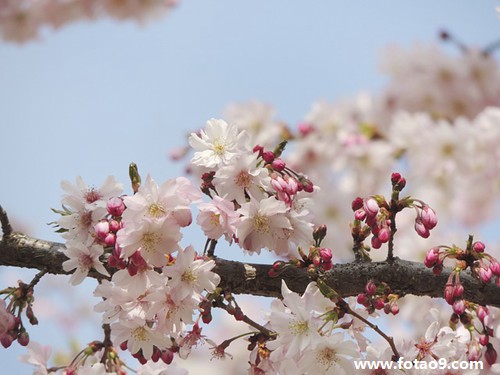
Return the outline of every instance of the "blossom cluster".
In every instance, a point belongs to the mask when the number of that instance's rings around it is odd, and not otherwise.
[[[287,167],[285,162],[279,157],[286,143],[282,143],[273,151],[266,151],[263,146],[257,145],[251,148],[249,136],[245,130],[238,130],[234,124],[229,124],[223,120],[212,119],[207,122],[205,129],[191,135],[188,141],[195,151],[192,160],[193,168],[202,180],[202,189],[213,201],[199,205],[200,212],[197,222],[209,239],[218,240],[223,234],[230,243],[234,237],[239,246],[250,253],[259,253],[263,247],[283,257],[300,257],[298,250],[301,246],[308,246],[312,241],[312,216],[308,208],[310,201],[304,194],[317,190],[308,178],[298,174]]]
[[[6,0],[0,2],[0,34],[3,39],[20,43],[26,42],[38,38],[40,34],[40,29],[44,27],[50,27],[54,29],[59,29],[68,23],[80,20],[91,20],[106,16],[120,20],[133,19],[142,22],[152,18],[160,17],[177,4],[177,0],[151,0],[147,1],[133,0],[118,1],[108,0]]]
[[[62,215],[57,224],[67,242],[65,254],[69,259],[62,264],[65,271],[72,271],[71,282],[75,285],[79,283],[93,270],[101,274],[101,280],[94,293],[95,297],[102,297],[103,301],[95,305],[95,311],[103,313],[103,323],[110,324],[113,341],[129,351],[144,365],[149,360],[171,363],[175,352],[184,357],[201,338],[188,340],[193,331],[187,328],[191,325],[197,326],[200,303],[205,300],[204,292],[213,293],[221,278],[212,271],[215,262],[197,254],[193,246],[184,247],[179,244],[182,237],[181,228],[191,225],[192,219],[190,204],[200,201],[201,193],[187,178],[181,177],[167,181],[159,186],[149,175],[143,184],[137,183],[135,187],[136,193],[130,196],[122,195],[123,187],[110,176],[100,188],[89,187],[78,177],[75,185],[65,181],[61,184],[67,194],[63,198],[63,210],[54,210]]]

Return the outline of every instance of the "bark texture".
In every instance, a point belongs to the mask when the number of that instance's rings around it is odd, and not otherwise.
[[[393,262],[357,262],[335,265],[332,270],[325,274],[325,282],[342,296],[354,296],[364,291],[367,281],[371,279],[389,284],[394,292],[402,296],[409,294],[442,298],[445,285],[452,269],[444,269],[440,276],[434,276],[431,270],[426,268],[423,264],[395,258]],[[214,257],[216,264],[214,271],[221,276],[221,288],[228,289],[237,294],[247,294],[259,296],[280,297],[281,279],[285,280],[289,288],[294,291],[300,293],[304,292],[307,285],[311,280],[304,269],[288,269],[278,277],[269,277],[268,272],[272,266],[268,265],[237,262]],[[47,241],[30,237],[20,233],[14,232],[0,239],[0,265],[29,268],[43,270],[53,274],[69,274],[62,269],[62,263],[67,259],[63,252],[64,244]],[[465,299],[479,304],[500,307],[500,288],[493,283],[483,284],[468,274],[461,274],[461,281],[465,289],[464,295]],[[99,279],[104,277],[92,270],[88,276]]]

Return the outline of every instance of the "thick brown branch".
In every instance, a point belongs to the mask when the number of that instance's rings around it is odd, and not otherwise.
[[[394,292],[402,296],[409,294],[442,298],[445,284],[452,270],[446,269],[437,277],[421,263],[402,260],[395,258],[393,262],[357,262],[337,265],[325,275],[325,282],[343,297],[354,296],[364,291],[367,280],[374,279],[378,282],[385,282],[389,284]],[[214,270],[221,276],[221,287],[237,294],[248,294],[260,296],[279,297],[281,288],[281,279],[284,279],[290,289],[299,293],[303,293],[310,280],[305,269],[288,269],[282,273],[280,277],[274,278],[267,276],[272,265],[250,264],[216,258],[216,266]],[[63,244],[36,239],[14,232],[7,238],[0,239],[0,265],[30,268],[42,270],[46,268],[48,273],[57,274],[69,274],[62,269],[62,263],[68,258],[61,252],[64,248]],[[465,289],[465,299],[484,305],[500,307],[500,288],[492,283],[486,285],[481,283],[468,274],[461,274],[461,281]],[[103,276],[92,270],[88,276],[95,278],[100,278]]]

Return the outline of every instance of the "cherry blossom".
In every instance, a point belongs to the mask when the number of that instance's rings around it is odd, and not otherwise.
[[[65,254],[69,259],[62,264],[65,271],[74,271],[71,276],[70,281],[72,285],[80,284],[87,276],[90,270],[93,268],[102,275],[109,276],[109,273],[99,259],[99,258],[103,253],[103,248],[99,245],[93,245],[89,247],[86,246],[80,242],[72,241],[68,241]]]
[[[208,168],[226,165],[240,152],[248,149],[248,137],[245,131],[238,132],[238,128],[232,124],[228,124],[223,120],[212,119],[208,121],[204,130],[200,130],[200,135],[192,133],[189,139],[189,143],[196,151],[191,162],[195,165]]]
[[[286,206],[283,202],[276,200],[273,196],[259,201],[253,198],[248,202],[243,204],[237,212],[242,215],[236,226],[236,235],[239,245],[247,251],[260,253],[261,248],[266,248],[273,250],[279,237],[284,235],[284,230],[293,230],[289,220],[285,215],[288,210]]]

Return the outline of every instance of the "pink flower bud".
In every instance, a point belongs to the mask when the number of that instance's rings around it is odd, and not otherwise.
[[[108,235],[104,238],[104,242],[107,246],[112,247],[115,245],[116,241],[116,235],[113,233],[108,233]]]
[[[374,307],[378,310],[379,310],[383,309],[385,305],[384,301],[380,298],[378,298],[375,300]]]
[[[363,204],[363,207],[366,212],[367,215],[371,217],[372,217],[376,216],[379,210],[379,207],[377,202],[374,198],[370,198],[366,200],[365,200]]]
[[[448,304],[452,305],[455,299],[454,292],[454,285],[450,282],[446,284],[444,291],[444,298]]]
[[[254,145],[253,151],[254,153],[257,152],[259,157],[263,156],[264,149],[263,146],[257,145],[255,147]]]
[[[14,341],[13,337],[8,334],[3,334],[5,335],[0,336],[0,342],[3,347],[6,348],[10,347],[13,341]]]
[[[474,243],[472,246],[472,250],[473,250],[478,253],[480,253],[484,252],[485,248],[485,244],[483,242],[479,241],[475,242]]]
[[[109,230],[112,232],[116,233],[120,228],[120,223],[117,221],[113,219],[109,219],[108,221],[109,225]]]
[[[323,262],[322,267],[324,271],[328,271],[332,269],[333,268],[333,264],[330,260],[329,262]]]
[[[491,259],[490,262],[489,267],[492,273],[496,276],[500,276],[500,263],[497,261],[493,259]]]
[[[300,123],[298,126],[299,133],[304,137],[314,131],[315,129],[313,125],[309,123]]]
[[[421,219],[417,217],[415,221],[415,229],[418,235],[419,235],[423,238],[428,238],[430,234],[429,230],[423,223]]]
[[[285,191],[290,195],[295,195],[298,191],[298,182],[293,178],[286,175],[285,176],[285,180],[287,183],[285,187]]]
[[[109,225],[108,221],[104,220],[103,220],[94,225],[94,230],[96,234],[99,239],[104,240],[108,234],[110,230],[109,229]]]
[[[371,280],[366,284],[365,289],[367,295],[374,295],[376,291],[376,287],[375,283]]]
[[[174,358],[174,353],[171,351],[167,349],[168,350],[162,351],[162,355],[161,358],[164,363],[168,365],[171,364]]]
[[[391,312],[394,316],[395,315],[399,313],[399,307],[397,303],[392,303],[391,306]]]
[[[367,296],[363,293],[359,294],[358,293],[357,299],[357,303],[362,304],[360,305],[364,305],[366,304],[368,300]]]
[[[108,200],[107,205],[107,209],[110,215],[115,216],[121,216],[125,210],[125,206],[122,199],[119,197],[113,197]]]
[[[359,197],[358,197],[352,201],[352,210],[355,211],[356,211],[363,208],[363,199]]]
[[[330,262],[332,258],[332,253],[331,249],[327,248],[320,248],[320,251],[319,249],[321,260],[324,262]]]
[[[274,159],[271,164],[273,168],[273,169],[279,172],[283,171],[285,169],[286,165],[286,164],[282,159],[278,158]]]
[[[308,179],[306,178],[304,178],[300,181],[304,191],[308,193],[312,193],[314,190],[314,186],[312,182]]]
[[[356,220],[362,221],[366,218],[366,214],[365,210],[361,208],[362,209],[359,209],[354,212],[354,216]]]
[[[492,272],[490,268],[486,268],[480,267],[478,271],[479,276],[480,280],[484,283],[488,283],[491,279],[492,275]]]
[[[420,216],[423,224],[426,228],[430,230],[434,228],[437,224],[437,217],[433,209],[426,205],[424,205],[422,209],[421,214]]]
[[[381,243],[385,243],[389,241],[390,237],[390,232],[389,228],[385,227],[381,228],[377,236]]]
[[[262,155],[263,158],[266,163],[272,163],[275,158],[275,156],[273,152],[271,151],[264,151]]]
[[[486,351],[484,355],[484,356],[488,364],[491,366],[495,363],[496,363],[497,357],[497,353],[492,344],[488,342]]]
[[[428,251],[426,257],[425,255],[424,263],[427,268],[429,268],[434,267],[434,266],[437,262],[439,259],[439,248],[435,247],[434,247]]]
[[[463,294],[464,290],[464,288],[462,284],[460,283],[458,284],[456,284],[454,288],[454,292],[453,294],[455,298],[461,298]]]
[[[460,300],[455,300],[455,301],[452,306],[453,307],[453,311],[458,315],[462,315],[465,311],[465,309],[466,307],[463,299],[458,299]]]
[[[397,172],[393,172],[395,173],[392,173],[391,178],[391,183],[394,185],[398,183],[398,182],[401,178],[401,174]]]
[[[483,334],[479,336],[479,341],[480,345],[485,346],[489,343],[489,336],[485,334]]]
[[[379,239],[378,237],[374,236],[371,239],[371,244],[372,248],[377,249],[379,249],[381,247],[382,243]]]
[[[444,267],[442,263],[438,263],[440,264],[436,264],[432,269],[433,274],[436,276],[440,275]]]
[[[25,332],[21,332],[17,338],[18,343],[22,346],[26,346],[29,344],[30,340],[30,338],[28,332],[24,331]]]
[[[476,313],[479,320],[483,323],[484,323],[484,319],[488,316],[489,312],[487,307],[479,305],[476,310]]]

